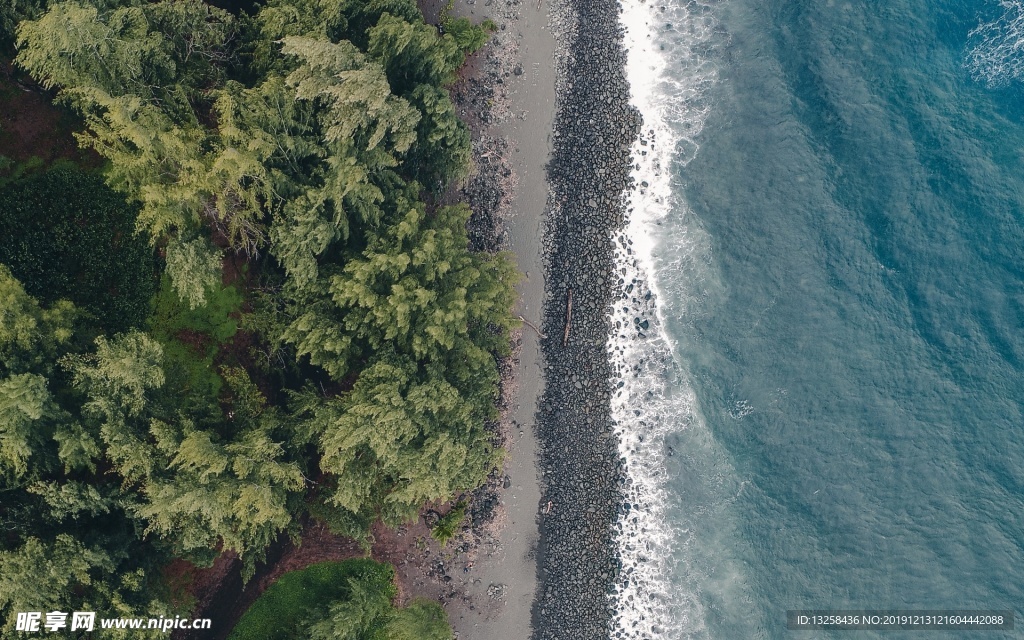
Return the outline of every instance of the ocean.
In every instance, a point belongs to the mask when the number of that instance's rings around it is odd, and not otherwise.
[[[621,380],[613,409],[628,479],[626,505],[618,526],[622,571],[613,597],[617,613],[612,637],[633,639],[884,638],[936,637],[934,633],[786,631],[788,609],[1017,609],[1018,631],[938,634],[942,637],[1024,638],[1024,412],[1024,7],[1020,0],[888,0],[884,2],[816,0],[622,0],[633,100],[644,116],[644,137],[637,145],[627,230],[615,237],[627,297],[649,285],[659,318],[636,337],[617,329],[609,347]],[[628,327],[628,312],[617,310],[613,320]]]

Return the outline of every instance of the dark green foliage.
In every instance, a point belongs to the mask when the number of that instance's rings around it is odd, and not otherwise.
[[[61,168],[20,180],[0,190],[0,225],[4,230],[4,241],[0,243],[0,263],[7,265],[31,295],[46,303],[67,299],[94,316],[94,321],[111,333],[141,326],[148,313],[149,301],[156,289],[156,267],[153,249],[135,231],[136,208],[127,204],[122,196],[111,190],[98,177],[67,168]]]
[[[467,505],[465,501],[459,501],[448,513],[441,517],[431,530],[431,536],[445,546],[447,542],[457,535],[463,524],[465,517]]]
[[[416,599],[405,608],[399,609],[391,604],[398,592],[393,584],[394,570],[389,566],[366,559],[356,559],[342,562],[328,562],[312,565],[306,569],[285,574],[260,597],[243,617],[230,635],[229,640],[450,640],[452,635],[445,612],[435,603]]]
[[[0,381],[0,474],[12,480],[18,480],[28,474],[30,463],[33,467],[42,466],[45,462],[39,459],[39,452],[52,440],[58,425],[66,419],[66,415],[59,409],[47,388],[47,380],[43,376],[25,373],[11,376]]]
[[[321,402],[311,395],[305,395],[306,428],[318,435],[322,451],[321,468],[337,477],[336,485],[328,500],[336,506],[356,514],[378,514],[390,525],[414,518],[420,505],[430,500],[450,495],[456,491],[477,486],[499,459],[475,407],[438,373],[418,372],[415,365],[381,353],[380,359],[363,371],[351,393],[338,400]]]
[[[440,85],[450,83],[454,78],[454,74],[464,61],[465,54],[453,38],[440,36],[435,28],[420,21],[408,21],[384,12],[376,24],[367,31],[368,38],[367,53],[378,61],[385,69],[394,92],[399,95],[404,95],[413,88],[421,84]]]
[[[354,559],[341,562],[325,562],[312,565],[302,570],[287,573],[269,587],[244,615],[230,635],[228,640],[285,640],[298,639],[307,640],[308,636],[303,634],[304,627],[324,616],[331,602],[349,600],[355,583],[365,590],[368,585],[378,589],[388,607],[395,590],[391,582],[394,574],[391,567],[366,559]]]
[[[235,316],[239,310],[242,302],[242,294],[233,286],[225,286],[218,284],[210,291],[207,303],[202,307],[191,309],[182,306],[171,288],[170,279],[166,277],[161,280],[160,290],[153,300],[152,313],[148,321],[148,327],[151,333],[160,340],[180,335],[184,332],[200,333],[209,338],[209,342],[203,351],[204,355],[212,355],[218,344],[222,344],[233,336],[238,328],[238,321]]]
[[[43,11],[46,4],[43,0],[0,0],[0,47],[7,48],[13,46],[17,24],[23,20],[29,20],[37,18]]]

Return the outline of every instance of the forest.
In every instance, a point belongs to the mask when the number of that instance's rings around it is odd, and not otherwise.
[[[93,161],[0,165],[0,621],[8,638],[19,611],[96,611],[100,617],[186,615],[195,602],[165,575],[172,560],[207,567],[222,553],[236,554],[248,581],[276,541],[300,538],[306,522],[325,522],[334,532],[365,541],[375,521],[391,527],[415,519],[425,504],[449,500],[480,485],[503,457],[491,430],[499,387],[498,360],[509,353],[516,271],[508,255],[470,251],[467,235],[468,206],[438,204],[439,196],[470,172],[470,136],[447,91],[468,56],[485,44],[494,25],[446,18],[440,27],[427,24],[413,0],[273,0],[224,9],[198,0],[5,0],[0,7],[0,39],[13,67],[75,116],[75,138]],[[347,569],[326,617],[308,622],[293,637],[383,639],[451,637],[439,606],[424,601],[394,610],[391,567],[374,564]]]

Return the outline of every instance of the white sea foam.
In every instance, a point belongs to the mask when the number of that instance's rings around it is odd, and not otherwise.
[[[999,3],[1002,8],[1002,15],[996,20],[981,24],[969,34],[970,49],[966,61],[967,67],[975,78],[992,86],[1004,86],[1012,81],[1024,79],[1024,2],[1020,0],[1003,0]]]
[[[681,6],[651,4],[642,0],[623,0],[622,19],[628,51],[627,68],[633,103],[644,116],[643,132],[633,151],[635,188],[628,196],[626,229],[615,236],[617,268],[621,277],[620,294],[612,314],[613,335],[609,347],[619,386],[611,404],[622,456],[625,460],[627,507],[616,525],[622,569],[612,596],[616,612],[611,637],[635,640],[662,640],[701,635],[704,617],[695,594],[672,586],[672,573],[686,568],[672,565],[677,550],[686,544],[686,532],[674,530],[667,520],[666,437],[699,421],[695,397],[674,359],[671,338],[664,332],[666,308],[658,291],[658,278],[678,269],[680,255],[684,262],[701,253],[695,234],[687,234],[684,219],[689,214],[672,175],[696,156],[697,140],[708,112],[707,89],[716,78],[708,54],[717,35],[709,5],[676,0]],[[671,314],[687,313],[687,299],[699,298],[673,286]],[[672,260],[658,258],[659,242],[671,241]]]

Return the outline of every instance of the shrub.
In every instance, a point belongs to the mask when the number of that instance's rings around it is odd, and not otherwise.
[[[382,583],[389,585],[394,574],[392,567],[367,559],[353,559],[340,562],[324,562],[311,565],[303,570],[287,573],[274,583],[252,606],[244,615],[229,636],[229,640],[288,640],[307,637],[302,633],[307,623],[325,617],[330,603],[338,601],[347,601],[351,593],[351,581]]]
[[[440,518],[431,531],[431,536],[440,542],[443,546],[458,533],[464,521],[467,505],[465,501],[460,501],[445,515]]]
[[[66,166],[16,181],[0,189],[0,226],[4,231],[4,240],[0,245],[0,259],[23,284],[28,293],[47,305],[64,298],[93,315],[95,322],[109,335],[142,325],[149,311],[149,301],[156,289],[156,264],[154,252],[146,240],[135,232],[137,209],[105,185],[100,178]]]

